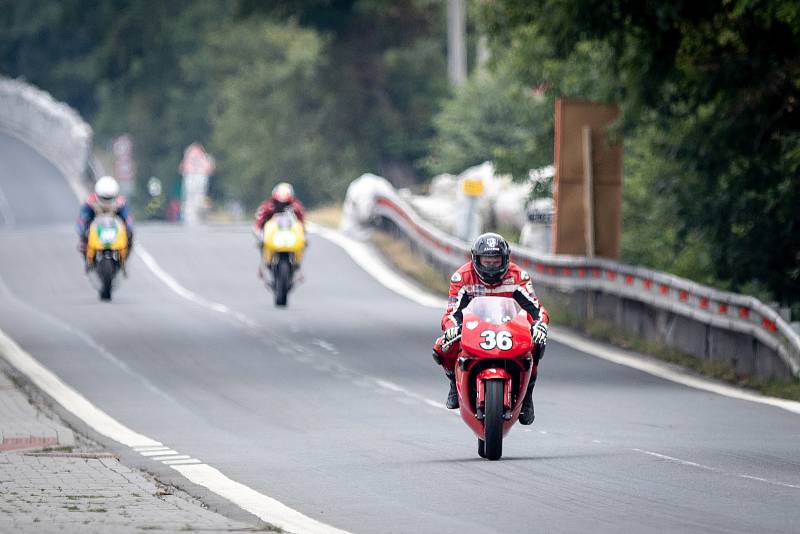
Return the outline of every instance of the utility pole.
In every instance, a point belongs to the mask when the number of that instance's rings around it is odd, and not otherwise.
[[[448,0],[447,9],[448,43],[448,76],[451,84],[456,87],[463,86],[466,81],[467,69],[465,38],[466,15],[465,4],[465,0]]]

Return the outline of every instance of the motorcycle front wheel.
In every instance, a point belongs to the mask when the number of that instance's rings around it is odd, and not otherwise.
[[[275,306],[286,306],[287,302],[289,288],[291,281],[291,266],[286,258],[281,258],[278,263],[275,269]]]
[[[111,300],[113,280],[116,273],[116,266],[112,258],[102,258],[97,266],[97,273],[100,281],[99,296],[101,300],[107,301]]]
[[[486,458],[490,460],[498,460],[502,455],[503,425],[503,393],[504,385],[502,380],[496,379],[486,381],[485,408],[484,430]]]

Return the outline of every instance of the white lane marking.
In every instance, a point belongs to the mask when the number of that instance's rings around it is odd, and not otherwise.
[[[553,337],[558,342],[571,347],[575,349],[611,362],[636,369],[657,377],[690,387],[733,398],[777,407],[800,415],[800,402],[765,396],[739,389],[734,387],[716,383],[673,369],[663,364],[627,354],[618,349],[604,346],[584,339],[574,334],[560,331]]]
[[[178,453],[177,451],[170,449],[165,450],[151,451],[146,451],[140,452],[141,455],[147,457],[163,455],[177,455]]]
[[[133,249],[137,255],[141,258],[150,271],[174,292],[181,297],[185,299],[215,312],[232,315],[251,328],[257,327],[257,323],[243,314],[233,311],[226,305],[208,300],[189,290],[182,285],[173,277],[165,271],[160,266],[149,252],[143,246],[139,245]]]
[[[279,526],[288,531],[299,533],[343,534],[343,531],[307,517],[286,506],[278,501],[264,496],[241,484],[230,479],[220,472],[212,467],[204,464],[196,465],[173,465],[172,468],[194,483],[205,487],[231,500],[237,499],[239,506],[259,517],[280,518]],[[274,520],[268,519],[270,523],[276,524]]]
[[[162,463],[169,466],[176,465],[197,464],[201,464],[202,462],[195,458],[188,457],[185,459],[173,459],[163,460]]]
[[[65,383],[53,373],[47,369],[26,352],[4,332],[0,329],[0,352],[10,364],[29,378],[36,386],[49,395],[64,408],[78,417],[100,434],[130,447],[153,446],[161,446],[161,443],[134,431],[123,425],[95,406],[84,397]]]
[[[146,389],[159,396],[177,405],[177,401],[156,386],[143,376],[132,370],[125,362],[121,360],[103,346],[98,343],[86,333],[59,319],[45,312],[18,298],[8,287],[0,276],[0,292],[4,293],[8,299],[12,301],[17,305],[28,310],[32,313],[42,318],[45,322],[49,322],[57,328],[77,337],[93,349],[101,356],[112,364],[116,366],[142,383]]]
[[[157,447],[163,444],[129,429],[97,408],[81,395],[63,382],[54,374],[40,364],[29,354],[23,350],[0,329],[0,351],[10,363],[56,401],[99,433],[134,449],[144,450],[144,447]],[[299,531],[311,534],[347,534],[347,532],[313,520],[273,499],[229,479],[217,470],[193,459],[167,460],[161,462],[169,465],[182,463],[199,465],[173,465],[174,469],[183,474],[183,470],[202,467],[206,470],[193,472],[194,480],[204,480],[203,485],[211,491],[228,499],[237,505],[253,513],[263,520],[286,530],[294,530],[287,525],[302,525]],[[223,305],[206,300],[185,288],[163,270],[149,253],[140,245],[136,249],[148,268],[173,291],[185,299],[218,312],[231,314],[243,323],[255,328],[257,324],[242,313],[232,311]],[[74,177],[64,174],[80,202],[86,194],[86,190]]]
[[[374,383],[380,387],[394,393],[399,393],[406,397],[422,402],[430,406],[442,409],[453,414],[457,414],[458,410],[449,410],[444,406],[442,402],[438,402],[413,392],[395,383],[379,378],[374,378]]]
[[[135,449],[150,447],[162,447],[162,443],[135,432],[123,425],[95,406],[35,360],[0,329],[0,352],[12,366],[27,376],[33,383],[67,410],[82,420],[100,434]],[[313,534],[343,533],[347,532],[316,521],[280,503],[274,499],[233,481],[212,467],[201,463],[195,458],[162,461],[190,480],[229,500],[238,506],[256,515],[261,519],[286,530],[293,530],[296,525],[303,525],[302,529],[295,531]],[[154,449],[140,451],[145,457],[156,453]],[[203,468],[199,471],[185,471],[190,468]]]
[[[154,451],[159,450],[157,451],[169,450],[170,448],[166,446],[149,446],[147,447],[134,447],[134,450],[138,452],[147,451]]]
[[[0,218],[2,218],[4,226],[11,227],[15,226],[15,218],[13,212],[10,207],[9,203],[1,187],[0,190]]]
[[[446,302],[440,297],[425,293],[395,272],[366,245],[343,234],[312,223],[307,223],[307,227],[311,233],[317,234],[339,246],[352,257],[357,264],[377,281],[389,289],[415,302],[424,306],[444,309]]]
[[[761,395],[730,386],[720,384],[671,368],[665,364],[645,360],[637,356],[632,356],[618,349],[607,347],[577,335],[551,327],[549,337],[558,342],[590,355],[632,368],[669,381],[731,398],[777,407],[800,415],[800,402]],[[372,268],[375,254],[369,247],[351,245],[360,243],[334,230],[323,229],[315,224],[314,229],[323,237],[343,248],[366,271],[384,285],[398,294],[422,305],[444,310],[446,303],[444,299],[423,291],[408,283],[401,289],[395,287],[395,283],[384,283],[378,276],[386,276],[388,280],[400,277],[387,268],[387,272]]]
[[[796,485],[777,481],[770,480],[750,475],[727,471],[722,469],[674,457],[651,451],[636,448],[630,449],[636,452],[654,457],[684,466],[691,467],[713,472],[724,475],[756,481],[778,486],[796,489],[800,489],[800,485]]]
[[[311,343],[329,352],[334,355],[338,355],[339,353],[338,349],[330,343],[322,339],[315,339]]]
[[[148,458],[155,461],[172,460],[177,460],[190,459],[191,457],[192,456],[177,454],[179,455],[161,456],[157,456]]]

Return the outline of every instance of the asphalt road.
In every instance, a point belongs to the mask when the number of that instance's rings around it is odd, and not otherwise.
[[[139,224],[137,238],[166,272],[195,294],[228,307],[232,313],[215,312],[176,295],[136,257],[111,303],[100,302],[82,271],[74,230],[78,201],[56,170],[20,142],[0,135],[0,328],[62,379],[124,425],[215,466],[227,476],[325,523],[357,533],[690,532],[800,532],[800,416],[779,409],[732,399],[678,385],[550,342],[536,391],[537,420],[532,427],[515,427],[504,442],[504,459],[493,463],[477,458],[476,440],[457,416],[425,400],[445,401],[446,381],[430,358],[430,344],[438,332],[439,311],[420,306],[384,288],[358,267],[339,247],[313,235],[304,270],[306,281],[290,296],[288,309],[275,309],[271,296],[256,279],[257,252],[244,225],[191,229],[161,224]],[[171,469],[151,461],[145,468],[175,478]]]

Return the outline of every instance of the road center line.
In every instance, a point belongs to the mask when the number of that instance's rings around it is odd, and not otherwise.
[[[635,448],[629,450],[681,465],[691,467],[724,475],[756,481],[772,485],[795,489],[800,489],[800,485],[796,485],[782,482],[769,480],[764,478],[750,475],[731,472],[718,468],[702,464],[695,462],[674,457],[651,451]]]

